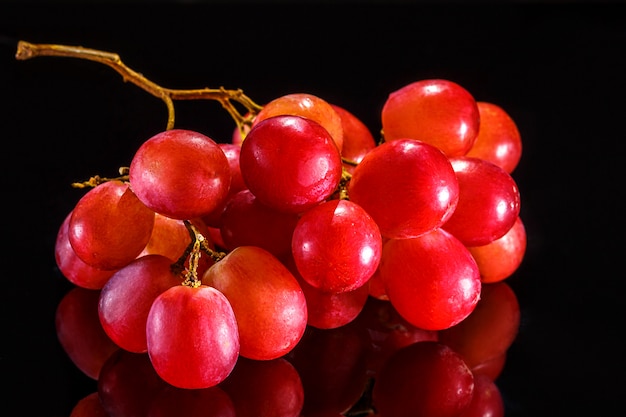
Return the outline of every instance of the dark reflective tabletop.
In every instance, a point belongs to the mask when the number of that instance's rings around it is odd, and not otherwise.
[[[0,6],[0,93],[2,104],[4,223],[2,322],[3,335],[0,368],[5,383],[0,400],[15,415],[66,417],[80,400],[98,390],[98,382],[77,368],[59,342],[55,327],[55,311],[72,286],[60,273],[54,259],[54,243],[59,226],[82,193],[69,185],[97,174],[114,174],[119,166],[126,165],[141,142],[166,126],[167,114],[164,104],[101,64],[59,57],[41,57],[27,61],[14,60],[16,40],[86,46],[116,53],[130,67],[163,86],[172,88],[237,87],[260,103],[291,92],[310,92],[338,103],[358,114],[374,133],[380,129],[380,110],[388,93],[411,81],[427,78],[446,78],[464,85],[477,99],[497,103],[508,110],[520,128],[523,144],[522,159],[513,174],[521,193],[521,213],[527,230],[528,246],[522,265],[506,282],[520,304],[520,329],[501,362],[484,367],[501,392],[506,416],[567,415],[585,410],[600,414],[619,405],[625,385],[621,373],[623,313],[619,264],[623,248],[620,229],[623,172],[621,165],[625,84],[626,25],[624,7],[599,3],[476,5],[460,3],[360,4],[346,1],[335,4],[240,3],[212,5],[207,3],[105,5],[4,3]],[[318,331],[310,329],[311,345],[285,358],[303,380],[306,408],[329,399],[354,415],[366,415],[376,357],[364,355],[362,345],[315,340]],[[208,133],[219,142],[228,142],[234,126],[227,113],[215,102],[182,101],[177,104],[177,124]],[[224,389],[234,399],[242,392],[253,392],[249,381],[269,381],[263,370],[246,370],[243,363],[240,379]],[[214,393],[202,393],[192,399],[168,390],[158,392],[162,415],[172,415],[167,402],[219,401]],[[131,384],[115,398],[145,400],[151,393]],[[119,359],[119,363],[133,363],[141,369],[146,357]],[[149,384],[140,371],[131,371],[138,384]],[[306,374],[325,371],[326,384]],[[348,329],[357,333],[369,328],[361,323]],[[331,376],[330,370],[344,370],[344,374]]]

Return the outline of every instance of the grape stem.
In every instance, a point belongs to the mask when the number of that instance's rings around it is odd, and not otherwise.
[[[190,235],[191,241],[179,259],[171,267],[174,274],[178,275],[185,271],[185,263],[189,258],[189,265],[185,273],[184,280],[182,284],[193,287],[197,287],[201,285],[201,281],[198,277],[197,270],[199,260],[203,252],[210,256],[213,261],[217,262],[227,255],[223,252],[215,251],[209,247],[206,239],[190,221],[184,219],[184,224]]]
[[[254,118],[262,108],[243,93],[242,89],[229,90],[222,87],[215,89],[210,88],[194,89],[172,89],[163,87],[151,81],[144,76],[125,65],[118,54],[103,51],[79,46],[73,46],[57,44],[37,44],[19,40],[15,56],[17,60],[25,60],[43,56],[68,57],[83,59],[97,62],[109,66],[121,75],[125,82],[130,82],[163,101],[168,110],[167,131],[175,127],[175,115],[174,100],[185,100],[202,99],[218,101],[226,111],[230,114],[244,137],[247,128],[251,127]],[[244,114],[240,113],[233,102],[239,103],[248,111]]]

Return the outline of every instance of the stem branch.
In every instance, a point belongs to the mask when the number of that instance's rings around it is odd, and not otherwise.
[[[228,90],[222,87],[215,89],[210,88],[194,89],[172,89],[163,87],[151,81],[141,74],[135,71],[124,64],[118,54],[103,51],[79,46],[73,46],[54,44],[36,44],[19,40],[15,57],[19,60],[25,60],[43,56],[68,57],[83,59],[97,62],[109,66],[121,75],[124,80],[132,83],[152,95],[162,100],[166,105],[168,112],[167,129],[173,129],[175,122],[175,112],[173,100],[193,100],[202,99],[218,101],[226,109],[242,132],[244,131],[244,126],[250,126],[254,117],[263,108],[243,93],[242,89]],[[241,104],[247,111],[248,115],[242,115],[235,106],[233,102]]]

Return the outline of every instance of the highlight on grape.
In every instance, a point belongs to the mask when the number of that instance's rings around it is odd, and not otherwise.
[[[240,90],[214,89],[177,90],[161,87],[126,66],[116,54],[80,47],[19,41],[16,57],[20,61],[42,56],[72,57],[100,62],[165,103],[169,116],[162,132],[143,139],[132,160],[113,177],[95,176],[72,185],[85,191],[59,227],[54,250],[59,272],[75,286],[60,300],[55,319],[59,342],[74,364],[97,383],[97,391],[76,404],[71,417],[90,415],[197,415],[276,416],[366,415],[371,416],[503,416],[504,404],[496,383],[520,325],[520,306],[507,280],[521,266],[526,248],[526,233],[520,214],[521,196],[513,175],[522,154],[521,135],[512,117],[497,104],[479,101],[461,85],[446,79],[421,79],[390,93],[383,104],[377,136],[350,110],[311,94],[295,91],[260,106]],[[218,141],[201,132],[176,128],[174,100],[217,100],[235,121],[232,137]]]

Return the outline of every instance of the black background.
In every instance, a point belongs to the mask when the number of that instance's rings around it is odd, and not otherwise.
[[[414,3],[308,2],[154,3],[145,2],[44,4],[44,2],[0,3],[0,136],[2,140],[2,267],[1,304],[0,405],[2,415],[67,416],[76,401],[95,389],[94,383],[75,369],[58,344],[54,329],[54,310],[69,286],[55,269],[53,247],[58,226],[83,192],[71,188],[69,183],[98,174],[110,177],[129,162],[139,144],[165,127],[167,113],[163,102],[127,82],[105,65],[75,59],[42,57],[26,61],[14,60],[16,40],[77,45],[118,53],[126,64],[162,86],[173,88],[238,87],[260,104],[290,92],[310,92],[353,111],[376,133],[380,128],[379,113],[387,94],[407,83],[425,78],[446,78],[460,83],[478,99],[503,106],[518,124],[524,145],[522,160],[513,175],[522,193],[522,215],[528,234],[527,255],[520,269],[509,280],[522,306],[522,325],[498,384],[506,401],[507,416],[569,415],[593,411],[593,416],[623,409],[624,375],[623,246],[623,151],[626,138],[626,10],[622,5],[597,2]],[[197,129],[220,141],[228,141],[234,124],[216,102],[176,102],[178,127]]]

